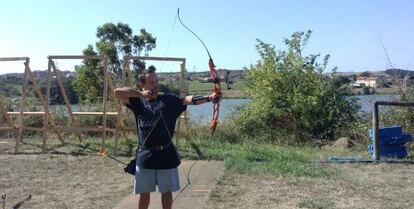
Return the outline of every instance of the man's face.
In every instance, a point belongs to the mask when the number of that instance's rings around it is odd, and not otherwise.
[[[145,81],[144,85],[143,83],[140,84],[142,89],[145,90],[150,90],[155,95],[157,95],[159,91],[159,85],[158,78],[156,74],[157,73],[147,73],[145,77]]]

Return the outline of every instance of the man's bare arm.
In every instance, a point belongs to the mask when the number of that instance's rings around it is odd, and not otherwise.
[[[150,91],[146,91],[142,92],[138,90],[128,87],[122,87],[120,88],[116,88],[114,91],[115,96],[123,102],[123,103],[128,104],[129,104],[129,98],[134,97],[138,97],[145,98],[150,95],[151,92]]]

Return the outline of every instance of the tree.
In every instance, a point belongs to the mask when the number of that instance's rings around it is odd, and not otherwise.
[[[116,78],[120,78],[123,70],[123,56],[135,56],[148,55],[151,50],[155,49],[156,45],[156,38],[154,37],[144,29],[140,30],[139,35],[134,35],[132,29],[126,24],[120,22],[116,24],[112,23],[106,23],[98,27],[96,35],[98,39],[95,45],[96,49],[90,44],[83,52],[84,55],[94,55],[98,54],[107,56],[109,60],[108,67],[108,71]],[[96,60],[83,61],[83,64],[77,68],[77,78],[74,84],[75,89],[79,97],[81,102],[96,102],[102,99],[103,83],[103,68],[101,63]],[[133,74],[136,75],[141,70],[145,68],[145,63],[140,61],[133,61]]]
[[[358,75],[354,74],[352,76],[352,82],[356,82],[357,78],[357,76]]]
[[[64,101],[63,96],[58,85],[56,81],[50,83],[50,96],[49,101],[51,105],[60,105],[64,104]],[[77,104],[78,102],[78,97],[74,89],[73,85],[73,81],[70,79],[63,79],[62,83],[63,85],[70,104]],[[46,93],[46,85],[44,81],[41,86],[41,91],[44,96]]]
[[[336,79],[337,84],[340,85],[347,84],[351,83],[351,79],[349,77],[345,76],[337,76]]]
[[[366,71],[359,74],[359,75],[363,77],[369,77],[371,75],[370,72]]]
[[[81,65],[76,69],[77,75],[76,79],[73,81],[73,85],[76,92],[78,96],[80,101],[84,103],[92,103],[102,101],[103,89],[103,79],[104,75],[102,66],[98,60],[84,60],[82,65]],[[97,55],[97,52],[95,52],[92,45],[88,45],[88,48],[84,49],[83,52],[84,55]]]
[[[333,78],[321,74],[326,68],[329,58],[329,54],[324,57],[322,63],[317,62],[320,55],[303,55],[303,49],[306,45],[311,35],[311,31],[294,33],[289,39],[285,39],[286,50],[276,50],[273,45],[257,40],[256,48],[261,58],[258,63],[247,69],[247,93],[253,100],[242,110],[241,119],[242,130],[247,134],[259,134],[268,135],[270,140],[276,140],[282,136],[287,136],[283,133],[293,134],[302,140],[312,138],[332,139],[341,134],[358,116],[359,107],[355,101],[346,99],[349,89]],[[332,69],[334,76],[336,71]]]

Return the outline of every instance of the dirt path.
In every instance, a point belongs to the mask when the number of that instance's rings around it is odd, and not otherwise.
[[[215,189],[215,195],[211,197],[208,203],[208,209],[238,208],[242,209],[253,208],[283,208],[290,209],[295,208],[328,209],[334,208],[349,209],[362,208],[381,209],[414,208],[414,200],[412,197],[414,190],[414,165],[369,164],[354,165],[350,164],[346,165],[328,165],[337,168],[341,171],[338,176],[331,179],[284,177],[260,177],[243,175],[228,171],[226,171],[222,179]]]
[[[19,155],[9,154],[0,154],[0,194],[7,194],[6,208],[30,208],[34,209],[71,208],[85,208],[89,209],[96,208],[111,208],[131,191],[133,186],[131,176],[123,173],[123,165],[107,157],[89,156],[76,156],[60,154],[23,154]],[[125,157],[122,161],[127,162]]]
[[[211,192],[214,188],[218,179],[220,178],[223,173],[224,167],[224,163],[220,161],[183,161],[179,169],[180,176],[181,190],[173,194],[174,200],[173,208],[188,209],[204,208]],[[138,204],[137,201],[137,195],[131,194],[118,204],[114,209],[136,209]],[[160,193],[154,191],[151,195],[150,209],[155,209],[162,208],[160,200],[161,200]],[[186,181],[189,176],[190,184]]]

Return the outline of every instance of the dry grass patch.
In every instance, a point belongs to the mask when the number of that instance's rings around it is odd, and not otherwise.
[[[411,196],[414,191],[414,165],[369,164],[364,164],[354,165],[351,164],[347,165],[329,165],[340,170],[340,174],[333,178],[288,177],[272,176],[260,177],[232,172],[227,171],[215,190],[211,195],[209,203],[208,209],[229,208],[306,208],[314,209],[349,208],[385,208],[389,209],[406,208],[414,208],[414,201]]]
[[[79,147],[66,146],[57,148],[49,152],[56,152],[61,154],[26,154],[28,153],[38,153],[41,149],[35,146],[31,147],[26,145],[22,149],[27,153],[16,155],[11,153],[15,150],[11,148],[7,149],[4,143],[2,151],[0,154],[0,194],[7,194],[6,204],[6,208],[31,208],[35,209],[70,208],[85,208],[89,209],[98,208],[111,208],[125,197],[125,196],[133,191],[133,177],[123,172],[124,165],[110,158],[95,156],[92,151],[85,156],[83,152],[78,152]],[[118,159],[126,163],[130,158],[124,157]]]

